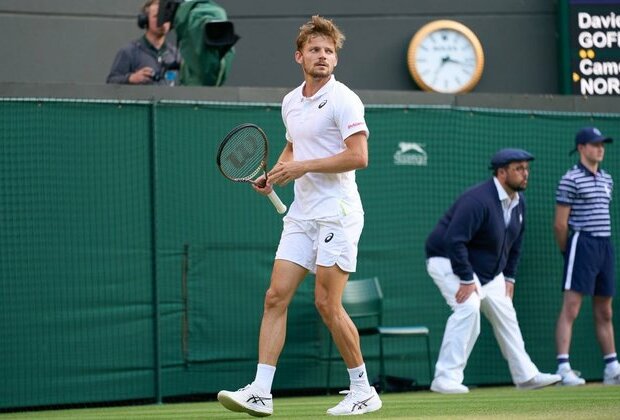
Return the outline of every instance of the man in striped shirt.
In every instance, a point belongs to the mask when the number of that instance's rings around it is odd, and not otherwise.
[[[579,162],[562,177],[556,191],[556,208],[554,226],[554,231],[557,243],[564,256],[563,303],[556,327],[556,343],[558,367],[558,374],[562,376],[562,384],[572,386],[585,384],[585,380],[572,370],[569,361],[569,350],[571,341],[573,324],[579,313],[583,296],[593,296],[592,304],[596,329],[596,335],[602,351],[605,365],[604,374],[604,384],[615,385],[620,384],[620,369],[615,348],[612,318],[612,298],[615,292],[614,253],[611,241],[611,222],[609,209],[613,187],[613,181],[610,175],[599,167],[604,157],[606,143],[611,143],[612,139],[603,135],[596,127],[585,127],[578,131],[575,140],[575,148],[571,153],[578,151],[580,155]]]

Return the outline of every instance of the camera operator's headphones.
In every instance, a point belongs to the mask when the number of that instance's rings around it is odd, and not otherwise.
[[[143,12],[142,12],[137,15],[137,24],[139,28],[143,29],[147,29],[149,25],[149,19],[147,15]]]

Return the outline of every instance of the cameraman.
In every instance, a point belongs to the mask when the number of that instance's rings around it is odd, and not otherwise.
[[[162,26],[158,26],[159,0],[147,0],[143,6],[142,11],[138,16],[138,26],[145,29],[145,35],[124,47],[117,53],[106,81],[107,83],[128,84],[148,84],[171,85],[178,84],[178,73],[181,57],[177,49],[166,41],[166,36],[170,29],[170,22],[166,22]]]

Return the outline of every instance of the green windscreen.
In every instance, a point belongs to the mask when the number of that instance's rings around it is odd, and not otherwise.
[[[221,389],[235,389],[252,381],[256,367],[258,337],[264,297],[282,225],[281,218],[266,198],[255,193],[248,184],[234,183],[221,176],[215,162],[219,141],[235,126],[249,121],[262,127],[270,140],[270,161],[273,165],[285,143],[279,105],[170,102],[111,102],[14,99],[0,101],[0,327],[0,409],[125,400],[158,401],[169,397],[215,393]],[[552,229],[557,181],[577,159],[569,155],[577,128],[592,124],[615,138],[620,131],[620,114],[589,114],[420,106],[366,106],[369,130],[370,167],[356,174],[367,217],[359,248],[358,270],[351,279],[378,276],[384,292],[385,325],[425,325],[430,328],[432,358],[435,363],[449,309],[425,270],[424,242],[430,230],[462,190],[489,177],[488,160],[499,147],[519,147],[534,154],[526,197],[528,207],[526,239],[516,284],[515,303],[527,349],[541,371],[555,370],[554,328],[561,303],[561,257],[554,242]],[[274,382],[274,393],[325,387],[329,336],[314,307],[314,279],[310,275],[297,292],[288,314],[288,336]],[[465,373],[465,384],[506,384],[512,379],[488,324],[485,320]],[[570,362],[589,380],[601,380],[602,363],[593,328],[590,302],[586,299],[574,330]],[[424,342],[407,338],[386,340],[387,375],[414,378],[421,386],[429,385]],[[378,339],[369,336],[361,341],[370,377],[378,376]],[[333,362],[331,384],[336,387],[349,385],[343,362]],[[603,166],[614,175],[620,159],[612,143]],[[291,185],[276,191],[288,206],[292,201]]]

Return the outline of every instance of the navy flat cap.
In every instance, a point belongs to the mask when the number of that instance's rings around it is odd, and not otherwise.
[[[507,166],[508,164],[512,162],[529,161],[534,160],[534,156],[525,150],[512,148],[505,148],[507,149],[502,149],[495,153],[495,155],[491,158],[490,165],[489,169],[495,169]]]

